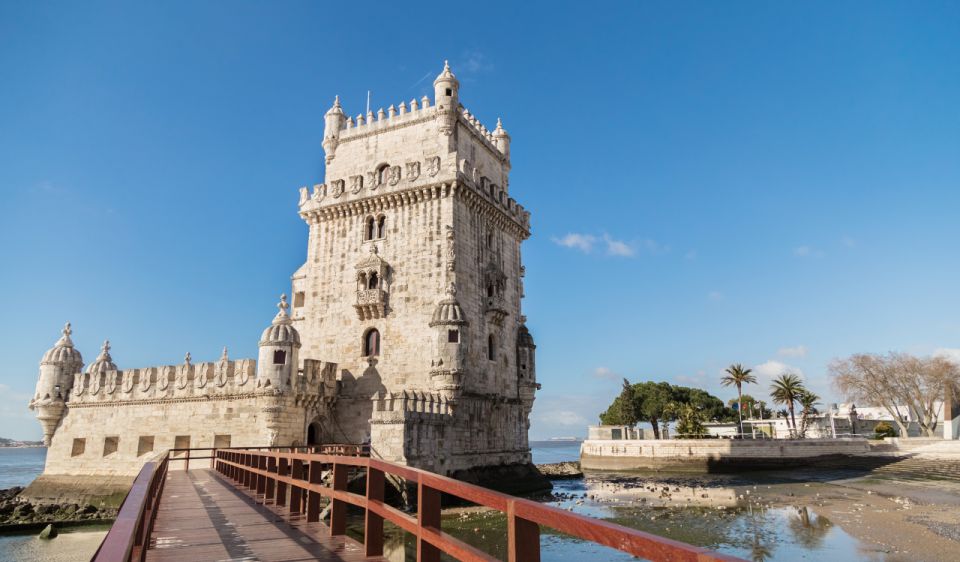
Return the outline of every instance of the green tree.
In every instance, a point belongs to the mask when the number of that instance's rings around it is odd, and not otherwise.
[[[805,390],[801,380],[796,374],[790,373],[784,373],[774,380],[771,386],[771,397],[774,403],[785,405],[789,413],[792,427],[792,431],[795,435],[797,431],[795,416],[795,404]]]
[[[742,436],[743,431],[742,422],[742,412],[743,408],[742,393],[742,386],[745,384],[752,384],[757,382],[756,378],[752,373],[751,369],[745,369],[742,364],[738,363],[732,365],[725,370],[727,374],[720,379],[723,386],[729,386],[734,385],[738,393],[738,410],[739,432]]]
[[[819,403],[820,397],[811,391],[803,389],[798,398],[798,402],[802,408],[801,413],[801,428],[799,432],[799,438],[805,438],[813,416],[817,414],[818,410],[815,406]]]
[[[600,416],[601,423],[608,425],[632,425],[638,422],[646,422],[651,425],[656,439],[660,439],[661,424],[677,419],[679,405],[691,405],[701,418],[701,426],[704,419],[724,421],[735,417],[732,411],[724,405],[720,399],[700,389],[671,385],[665,382],[644,382],[632,384],[625,380],[620,394]],[[671,404],[678,405],[671,408]]]
[[[769,419],[774,416],[774,412],[767,407],[765,402],[758,400],[749,394],[743,394],[740,399],[732,398],[727,402],[732,411],[734,405],[742,403],[744,413],[750,418],[761,414],[763,419]]]
[[[704,423],[704,417],[700,410],[695,406],[689,403],[680,403],[674,402],[669,405],[669,410],[672,415],[676,417],[677,422],[676,427],[676,433],[677,437],[686,438],[699,438],[705,436],[707,433]]]

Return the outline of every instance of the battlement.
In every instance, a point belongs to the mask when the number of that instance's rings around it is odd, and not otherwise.
[[[337,364],[305,359],[304,367],[285,388],[270,388],[256,377],[256,359],[231,360],[224,358],[216,362],[203,362],[194,364],[188,361],[178,365],[169,365],[93,373],[87,372],[75,374],[73,387],[67,402],[68,406],[93,403],[177,399],[196,397],[211,397],[233,395],[248,395],[260,392],[278,393],[334,395],[336,388],[336,376]]]
[[[373,411],[373,423],[399,423],[411,419],[432,420],[439,420],[443,417],[453,415],[453,403],[443,396],[437,393],[417,391],[403,391],[386,393],[378,392],[372,399],[374,404]]]
[[[380,132],[389,128],[406,124],[422,119],[436,116],[436,106],[431,106],[431,99],[427,96],[423,96],[419,101],[415,98],[410,101],[409,106],[402,100],[398,106],[390,105],[386,112],[381,106],[375,114],[372,110],[365,114],[358,114],[355,119],[351,117],[347,117],[342,121],[339,136],[341,142],[346,142],[352,139],[374,132]]]

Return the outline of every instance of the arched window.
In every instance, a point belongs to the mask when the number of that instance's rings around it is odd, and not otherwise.
[[[378,288],[379,280],[378,273],[374,272],[370,274],[367,286],[368,289],[374,289]]]
[[[495,293],[494,289],[494,285],[492,283],[487,286],[487,296],[489,297],[493,297]]]
[[[377,238],[381,238],[381,239],[385,237],[385,230],[386,216],[380,216],[377,222]]]
[[[488,334],[488,360],[492,361],[496,359],[495,346],[495,336],[492,334]]]
[[[372,217],[367,217],[365,225],[364,240],[371,240],[375,238],[376,232],[376,220]]]
[[[374,327],[365,333],[363,345],[363,353],[365,357],[370,357],[379,356],[380,352],[380,334]]]

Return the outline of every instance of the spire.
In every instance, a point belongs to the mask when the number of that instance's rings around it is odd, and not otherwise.
[[[328,111],[325,115],[333,115],[338,114],[342,115],[343,113],[338,94],[335,98],[333,105]]]
[[[109,340],[105,340],[102,345],[100,353],[96,360],[99,361],[107,361],[111,363],[112,359],[109,352],[111,348]],[[67,335],[65,329],[65,336]]]
[[[227,346],[224,346],[222,351],[221,360],[223,361],[227,361],[228,359],[228,350]]]
[[[435,86],[439,81],[449,81],[456,82],[457,79],[450,69],[449,62],[445,59],[443,71],[438,75],[434,82]]]
[[[185,355],[184,360],[184,364],[188,366],[191,365],[192,357],[190,352],[188,351]]]
[[[66,322],[62,331],[62,335],[56,343],[55,346],[73,346],[73,343],[70,337],[72,333],[72,328],[70,322]]]
[[[508,136],[507,133],[503,127],[501,119],[498,116],[496,128],[493,132],[494,136]]]
[[[279,310],[277,314],[274,319],[273,324],[290,324],[291,320],[288,314],[289,305],[287,302],[287,298],[286,294],[281,294],[280,301],[277,305]]]

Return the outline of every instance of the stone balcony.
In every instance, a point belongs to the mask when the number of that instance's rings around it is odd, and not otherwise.
[[[509,315],[506,300],[501,296],[496,295],[492,296],[488,296],[484,298],[484,313],[497,325],[501,325],[505,317]]]
[[[387,293],[381,289],[378,288],[374,289],[362,289],[357,291],[357,300],[354,306],[358,314],[359,320],[369,320],[378,318],[382,318],[385,316],[387,301]]]

